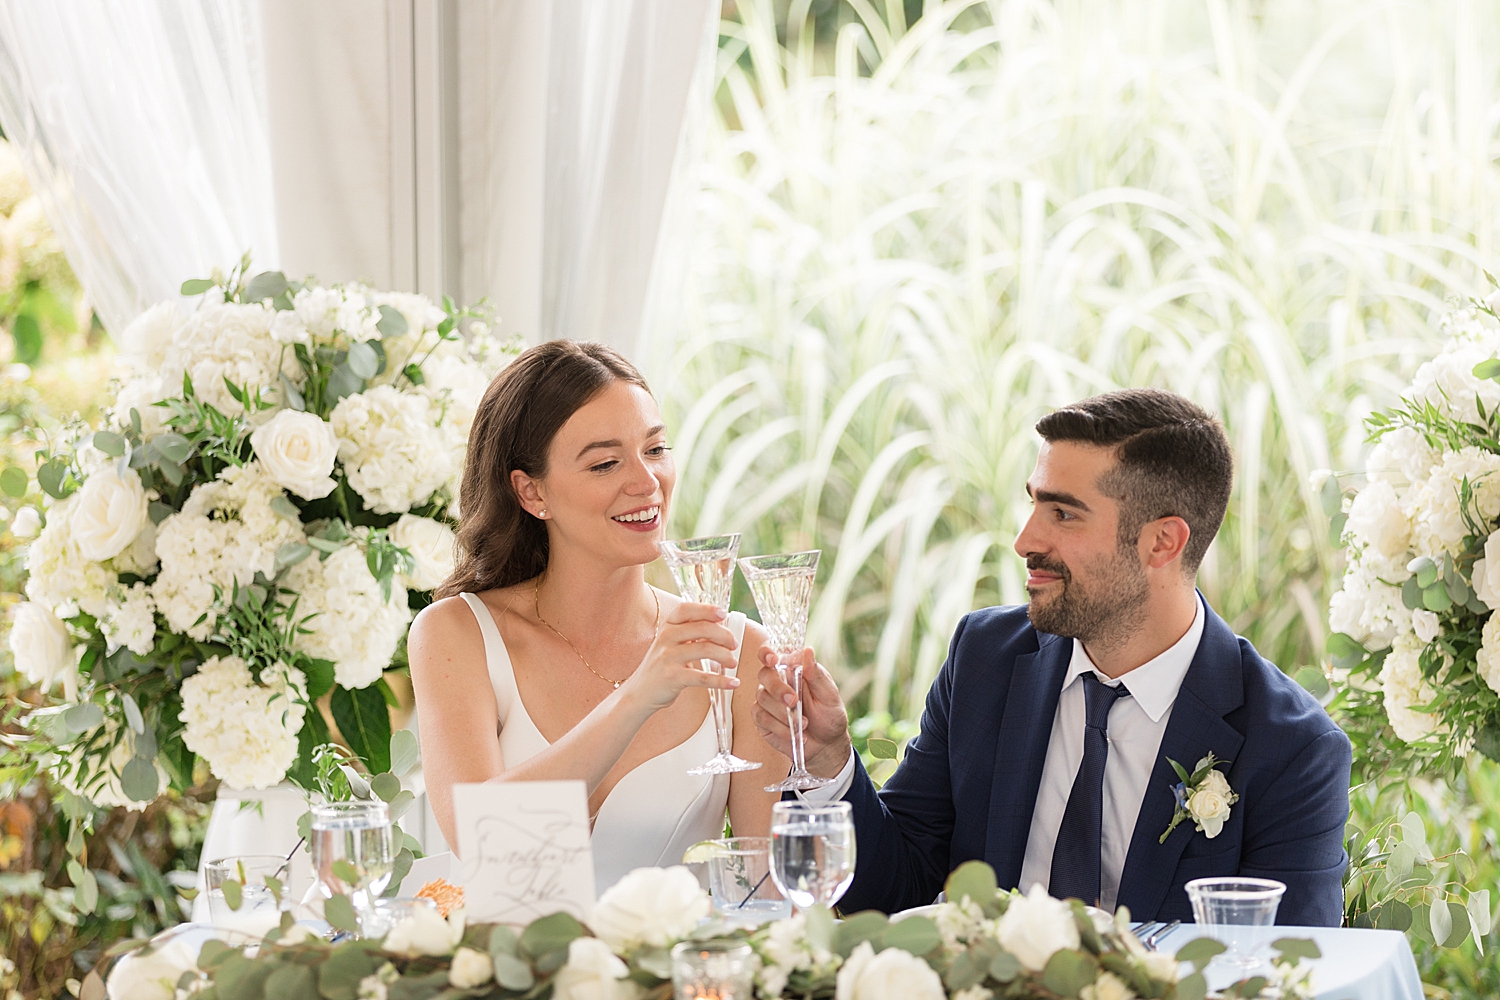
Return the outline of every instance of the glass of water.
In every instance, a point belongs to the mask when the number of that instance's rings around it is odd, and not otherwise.
[[[781,893],[800,910],[819,904],[832,907],[847,891],[855,874],[856,846],[851,805],[844,801],[820,804],[797,801],[784,801],[773,803],[770,848],[772,877]]]
[[[416,910],[427,910],[438,913],[437,901],[424,897],[376,898],[358,912],[360,937],[369,940],[381,940],[398,924],[412,918]]]
[[[770,837],[738,837],[712,841],[716,849],[707,862],[710,887],[715,913],[721,918],[737,924],[757,925],[791,916],[791,903],[781,895],[771,877],[770,856]]]
[[[1245,971],[1258,967],[1262,962],[1256,955],[1257,946],[1265,940],[1265,933],[1249,929],[1274,924],[1280,900],[1286,889],[1285,884],[1275,880],[1245,877],[1194,878],[1185,885],[1194,914],[1195,923],[1206,927],[1209,935],[1221,941],[1228,949],[1215,960]]]
[[[240,931],[259,939],[280,924],[282,912],[290,908],[290,902],[280,887],[274,889],[267,884],[268,877],[283,882],[287,876],[288,863],[286,858],[275,855],[258,855],[225,857],[205,863],[204,870],[211,922],[215,928]]]
[[[350,896],[356,910],[365,908],[385,890],[392,876],[394,855],[392,826],[386,804],[381,801],[352,800],[312,806],[310,849],[316,893],[325,900],[336,894]]]

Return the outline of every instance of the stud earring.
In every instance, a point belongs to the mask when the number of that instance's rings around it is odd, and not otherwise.
[[[546,518],[548,514],[547,510],[544,508],[539,511],[538,516],[539,518],[544,519]]]

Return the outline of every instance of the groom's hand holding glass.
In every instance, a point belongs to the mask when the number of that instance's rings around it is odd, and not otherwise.
[[[812,648],[803,649],[802,696],[806,767],[814,776],[831,779],[839,778],[851,759],[852,746],[849,734],[847,712],[831,674],[816,661]],[[770,643],[760,647],[759,658],[762,664],[758,674],[758,689],[753,716],[760,733],[773,750],[791,757],[790,732],[786,710],[797,703],[797,694],[776,669],[777,653]],[[836,785],[824,786],[827,791],[843,790]]]

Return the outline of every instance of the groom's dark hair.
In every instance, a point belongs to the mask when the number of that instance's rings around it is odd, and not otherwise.
[[[1232,490],[1233,460],[1227,436],[1219,422],[1199,406],[1174,393],[1152,389],[1126,389],[1097,395],[1054,411],[1036,423],[1036,430],[1047,442],[1072,441],[1113,448],[1119,464],[1102,478],[1098,488],[1120,504],[1119,544],[1133,548],[1144,524],[1165,517],[1180,516],[1190,527],[1190,538],[1182,556],[1184,572],[1195,573],[1223,520]]]

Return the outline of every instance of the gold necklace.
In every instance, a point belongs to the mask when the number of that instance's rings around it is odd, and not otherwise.
[[[609,679],[596,671],[573,643],[554,626],[541,616],[539,605],[539,577],[534,584],[534,606],[537,619],[552,631],[567,644],[583,663],[586,668],[598,678],[612,685],[614,689],[619,689],[622,682]],[[656,615],[652,643],[659,635],[661,619],[661,609],[659,597],[655,588],[650,587],[656,606]]]

